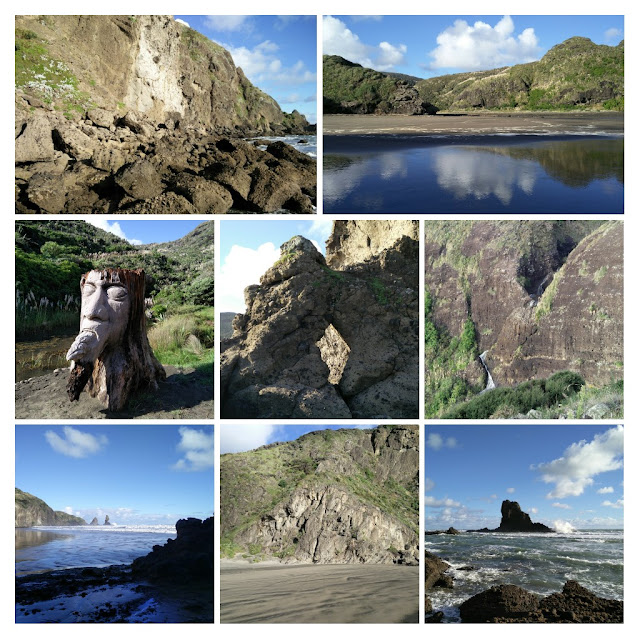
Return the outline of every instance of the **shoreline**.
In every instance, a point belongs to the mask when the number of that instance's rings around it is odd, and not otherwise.
[[[328,114],[324,115],[323,132],[324,137],[363,136],[367,135],[386,136],[405,135],[427,137],[436,135],[478,137],[493,135],[535,136],[562,135],[574,136],[579,135],[591,136],[598,135],[624,135],[624,112],[581,112],[577,113],[555,112],[540,112],[484,113],[445,114],[417,116],[391,115],[354,115]]]

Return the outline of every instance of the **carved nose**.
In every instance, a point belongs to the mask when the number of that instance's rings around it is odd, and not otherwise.
[[[86,308],[85,314],[84,314],[87,319],[92,320],[106,321],[108,319],[107,306],[105,303],[105,293],[101,291],[95,293],[89,301]]]

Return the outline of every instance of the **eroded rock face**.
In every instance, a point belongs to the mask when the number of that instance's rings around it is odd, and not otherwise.
[[[450,336],[459,336],[468,317],[473,321],[479,353],[486,352],[485,359],[497,386],[513,384],[536,378],[546,378],[563,369],[580,373],[589,384],[600,386],[621,376],[623,357],[623,226],[622,222],[578,221],[559,222],[549,221],[463,221],[457,222],[427,222],[425,230],[425,284],[433,299],[432,319],[437,328],[446,330]],[[475,360],[459,375],[473,384],[484,386],[485,370]]]
[[[552,529],[540,523],[533,523],[529,515],[521,510],[519,503],[514,501],[504,500],[501,507],[501,513],[502,517],[500,525],[497,531],[510,532],[554,532]]]
[[[263,151],[241,138],[262,135],[302,134],[313,130],[300,113],[284,114],[273,99],[252,85],[225,49],[167,16],[16,16],[16,35],[29,34],[22,46],[43,46],[43,57],[38,64],[57,69],[78,87],[64,92],[52,80],[30,68],[29,52],[22,54],[26,76],[20,76],[15,96],[16,211],[20,213],[75,214],[126,212],[130,213],[225,214],[230,208],[247,212],[270,212],[284,209],[293,213],[311,213],[315,202],[316,160],[280,142]]]
[[[263,275],[259,286],[253,285],[245,290],[246,313],[235,317],[233,337],[222,344],[221,365],[222,415],[229,418],[304,417],[384,417],[405,418],[418,416],[417,364],[418,358],[417,333],[417,239],[398,232],[397,239],[376,253],[365,248],[363,259],[339,270],[333,270],[310,242],[295,238],[281,246],[281,258]],[[328,243],[335,246],[334,233]],[[418,224],[411,222],[412,233]]]
[[[221,536],[236,546],[257,554],[280,557],[283,561],[323,563],[353,563],[418,564],[418,504],[408,498],[414,494],[417,499],[418,473],[418,428],[402,426],[362,430],[319,431],[310,433],[296,441],[269,445],[248,453],[224,455],[221,460]],[[282,496],[272,505],[274,495]]]

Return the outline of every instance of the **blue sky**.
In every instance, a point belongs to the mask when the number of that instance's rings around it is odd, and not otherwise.
[[[290,112],[295,109],[306,116],[310,123],[316,123],[316,16],[228,16],[191,16],[177,15],[173,17],[187,23],[191,27],[229,50],[234,60],[253,84],[273,97],[284,111]]]
[[[374,428],[376,425],[297,425],[244,424],[240,425],[221,425],[220,430],[220,454],[248,451],[264,445],[276,442],[284,442],[294,440],[307,433],[326,429],[361,428]]]
[[[133,220],[129,219],[107,220],[91,217],[85,219],[86,222],[126,240],[135,245],[173,241],[183,237],[200,225],[205,220]]]
[[[325,254],[325,242],[331,231],[332,221],[326,220],[303,221],[257,220],[243,221],[220,221],[220,274],[216,281],[217,291],[217,309],[221,312],[245,312],[243,291],[246,286],[259,283],[260,276],[280,257],[279,246],[295,235],[301,235],[314,242],[321,252]]]
[[[425,447],[425,492],[426,526],[428,530],[453,526],[459,529],[494,528],[500,524],[500,504],[506,499],[517,501],[533,520],[553,527],[555,523],[568,523],[575,528],[623,528],[623,502],[622,426],[558,425],[527,426],[521,425],[489,426],[430,426],[426,428]]]
[[[537,60],[553,46],[573,36],[587,37],[598,44],[617,45],[623,37],[624,16],[410,16],[324,16],[323,21],[323,53],[339,55],[347,59],[378,70],[399,72],[424,78],[465,71],[489,69]]]
[[[41,498],[52,508],[84,517],[89,522],[95,515],[102,523],[106,514],[112,522],[119,524],[174,524],[181,517],[205,518],[212,515],[214,506],[213,426],[161,425],[138,425],[130,423],[125,425],[16,425],[16,487]]]

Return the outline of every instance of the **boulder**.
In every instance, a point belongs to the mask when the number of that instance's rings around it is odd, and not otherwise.
[[[15,141],[15,163],[29,163],[53,160],[54,156],[54,147],[50,122],[47,117],[42,114],[38,114],[31,118],[21,127],[17,133]]]
[[[29,201],[38,206],[44,213],[57,214],[62,212],[65,206],[66,197],[64,183],[59,174],[48,172],[36,172],[29,181],[26,191]]]
[[[163,189],[163,183],[158,173],[152,164],[148,160],[140,159],[120,169],[115,176],[115,182],[130,196],[138,200],[147,200],[160,195]]]
[[[535,595],[516,585],[498,585],[480,593],[463,602],[460,606],[460,616],[463,623],[480,623],[491,622],[495,618],[524,618],[530,613],[538,609],[538,599]]]

